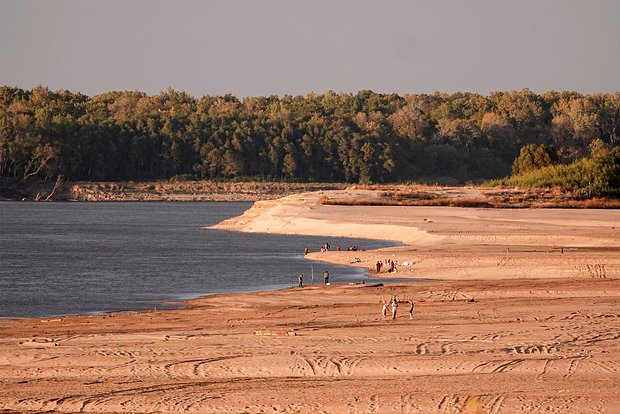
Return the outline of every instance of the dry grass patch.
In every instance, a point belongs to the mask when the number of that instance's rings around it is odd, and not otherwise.
[[[325,196],[319,198],[319,204],[361,206],[359,205],[376,206],[443,206],[473,208],[581,208],[614,209],[620,208],[620,200],[615,198],[600,198],[584,199],[576,195],[572,191],[564,190],[559,187],[536,189],[502,188],[486,189],[478,188],[480,195],[471,194],[472,187],[439,187],[425,186],[417,185],[378,185],[354,186],[349,189],[376,190],[376,198],[357,198],[331,199]]]

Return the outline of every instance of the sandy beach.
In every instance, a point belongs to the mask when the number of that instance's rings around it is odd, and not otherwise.
[[[394,260],[397,264],[396,277],[413,279],[404,283],[352,285],[338,283],[338,274],[332,274],[332,285],[318,284],[272,292],[217,295],[188,302],[189,309],[47,319],[0,319],[0,412],[45,412],[356,413],[620,413],[620,213],[616,210],[541,209],[487,209],[436,207],[337,206],[318,204],[319,197],[367,199],[380,196],[371,190],[335,190],[297,194],[282,199],[258,202],[242,216],[220,223],[217,228],[235,231],[373,238],[399,241],[403,245],[374,251],[338,251],[318,252],[319,246],[310,246],[310,259],[367,268],[373,274],[377,261]],[[396,296],[400,302],[396,320],[382,319],[382,304]],[[415,303],[412,320],[409,315],[408,300]],[[389,276],[384,270],[377,277]]]

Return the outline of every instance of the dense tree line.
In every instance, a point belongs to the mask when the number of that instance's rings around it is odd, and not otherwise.
[[[196,97],[170,89],[153,96],[135,91],[111,92],[92,97],[63,90],[55,91],[42,87],[26,90],[5,86],[0,88],[0,176],[25,179],[31,176],[50,177],[61,175],[71,180],[140,180],[163,179],[179,176],[201,178],[263,177],[271,179],[360,182],[386,182],[451,178],[456,181],[475,180],[504,176],[510,173],[512,164],[522,147],[532,144],[553,148],[553,155],[567,161],[587,154],[590,143],[596,139],[608,147],[616,147],[620,131],[620,93],[583,95],[575,92],[551,92],[536,94],[528,90],[492,93],[487,96],[470,93],[396,95],[361,91],[356,94],[328,92],[321,95],[253,97],[239,99],[232,95]]]

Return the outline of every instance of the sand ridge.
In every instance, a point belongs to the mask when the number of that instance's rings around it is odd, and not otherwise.
[[[373,197],[372,192],[365,190],[334,190],[288,196],[278,201],[258,202],[243,215],[220,223],[212,228],[236,231],[318,235],[337,237],[357,237],[399,241],[407,246],[374,252],[317,252],[320,246],[314,246],[308,258],[363,267],[372,271],[377,258],[413,263],[411,267],[400,267],[399,277],[421,277],[447,279],[476,278],[568,277],[581,275],[618,276],[620,259],[612,254],[618,251],[620,236],[620,216],[616,210],[518,209],[486,209],[434,207],[335,206],[317,204],[318,198],[328,193],[330,199],[347,198],[367,199]]]
[[[380,286],[339,284],[335,273],[332,286],[316,285],[271,292],[211,296],[190,302],[191,309],[110,315],[0,321],[0,411],[42,412],[359,413],[620,413],[620,306],[618,211],[609,210],[499,210],[417,207],[324,206],[315,202],[324,191],[258,203],[244,215],[216,226],[237,231],[262,231],[337,236],[374,237],[412,243],[376,251],[318,252],[315,245],[309,258],[347,264],[357,257],[356,265],[371,269],[378,259],[414,263],[409,266],[398,265],[398,277],[410,277],[412,282]],[[401,302],[396,320],[382,320],[381,306],[396,295]],[[336,192],[329,197],[374,196],[367,193]],[[407,300],[415,301],[414,318],[409,320]]]

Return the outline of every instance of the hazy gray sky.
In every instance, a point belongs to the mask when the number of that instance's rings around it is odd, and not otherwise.
[[[401,93],[473,91],[485,94],[491,91],[529,88],[539,93],[548,90],[573,90],[586,93],[620,90],[620,0],[307,0],[203,0],[0,0],[0,84],[30,88],[41,85],[94,95],[105,91],[135,89],[153,94],[169,87],[189,92],[196,97],[228,93],[243,96],[321,93],[327,90],[354,92],[362,89]]]

